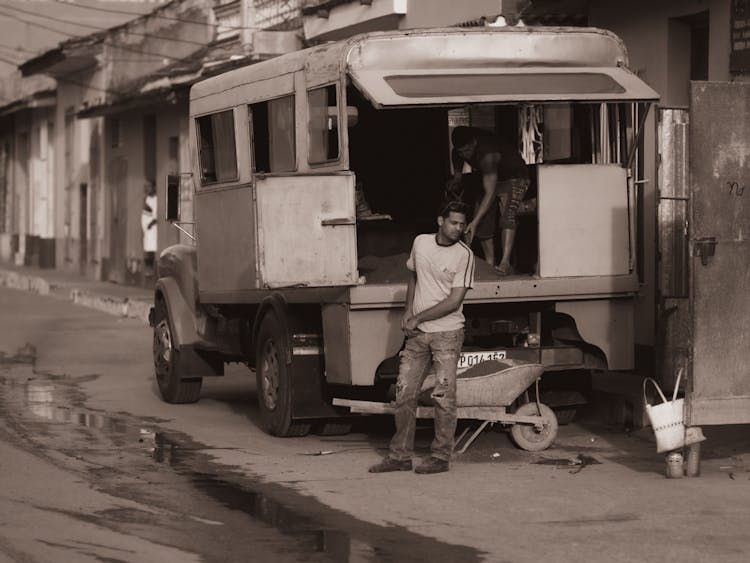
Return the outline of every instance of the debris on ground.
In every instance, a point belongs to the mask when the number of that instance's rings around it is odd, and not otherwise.
[[[569,474],[577,474],[586,466],[590,465],[601,464],[602,462],[590,456],[579,454],[572,458],[543,458],[532,463],[543,465],[551,465],[557,467],[571,467]]]

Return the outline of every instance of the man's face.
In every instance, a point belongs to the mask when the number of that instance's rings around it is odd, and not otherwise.
[[[455,212],[450,212],[448,217],[438,217],[438,223],[440,232],[443,237],[453,243],[458,242],[462,236],[466,226],[466,217],[463,213]]]
[[[457,153],[465,160],[471,159],[474,153],[477,144],[477,140],[473,140],[467,144],[460,147],[456,147]]]

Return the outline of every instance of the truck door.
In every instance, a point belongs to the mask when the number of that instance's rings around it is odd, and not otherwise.
[[[354,191],[354,176],[350,173],[333,173],[335,174],[270,176],[256,179],[259,260],[261,283],[266,287],[356,285],[358,279],[356,245],[356,224]]]
[[[691,89],[691,221],[690,225],[692,326],[692,372],[687,391],[687,423],[695,426],[713,424],[750,423],[750,295],[747,290],[750,283],[750,84],[732,83],[693,82]]]

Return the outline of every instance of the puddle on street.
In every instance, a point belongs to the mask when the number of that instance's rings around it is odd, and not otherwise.
[[[317,554],[329,560],[344,563],[367,561],[412,562],[440,559],[452,561],[480,561],[480,555],[475,549],[443,543],[396,526],[381,526],[352,518],[288,487],[271,483],[262,483],[214,462],[209,454],[211,448],[191,441],[189,437],[173,432],[164,432],[154,425],[145,425],[126,415],[109,415],[69,405],[76,403],[70,398],[76,391],[69,381],[64,385],[53,378],[34,372],[30,365],[5,361],[0,360],[0,416],[25,417],[29,414],[41,421],[83,427],[103,433],[117,445],[140,451],[154,463],[171,469],[175,474],[185,478],[191,487],[227,509],[241,513],[278,531],[287,539],[277,546],[280,555],[290,556],[289,542],[310,555]]]

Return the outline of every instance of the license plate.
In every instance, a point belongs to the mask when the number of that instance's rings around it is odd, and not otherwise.
[[[507,356],[505,350],[496,350],[492,351],[470,352],[461,352],[458,363],[457,370],[460,373],[483,362],[491,360],[504,360]]]

